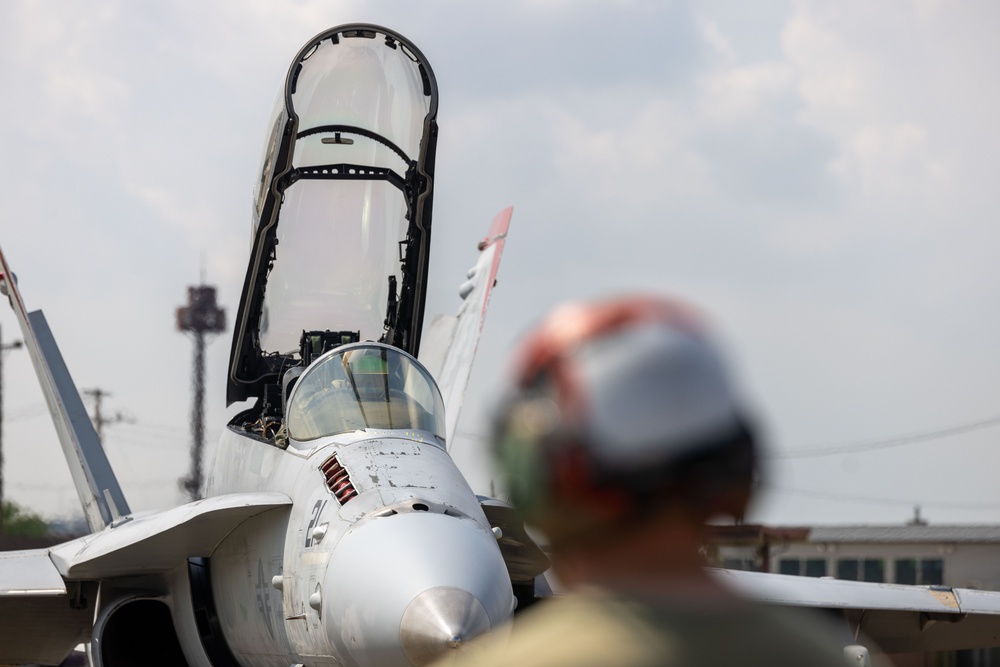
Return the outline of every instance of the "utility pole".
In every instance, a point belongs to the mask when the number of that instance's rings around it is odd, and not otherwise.
[[[81,390],[83,394],[94,399],[94,413],[92,417],[92,421],[99,441],[103,447],[103,426],[122,422],[131,423],[133,420],[119,411],[113,417],[105,417],[102,408],[102,399],[105,397],[111,398],[111,393],[98,388]]]
[[[191,467],[188,476],[179,480],[180,487],[187,492],[192,500],[199,500],[202,483],[202,462],[204,443],[204,361],[206,337],[211,334],[221,333],[226,327],[225,311],[216,304],[216,287],[203,285],[188,287],[188,305],[177,308],[177,329],[182,332],[192,333],[194,341],[194,352],[192,382],[193,386],[193,402],[191,416]]]
[[[0,332],[0,535],[5,534],[5,528],[3,512],[4,502],[3,451],[2,447],[3,425],[3,379],[2,364],[4,353],[10,350],[20,348],[24,345],[22,341],[16,340],[9,344],[4,345],[2,342],[2,332]]]

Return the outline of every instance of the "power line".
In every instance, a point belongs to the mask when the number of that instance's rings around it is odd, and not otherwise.
[[[10,422],[18,421],[23,419],[27,419],[49,414],[48,406],[44,404],[36,404],[23,407],[16,410],[6,412],[4,416],[5,421]]]
[[[149,435],[174,440],[179,436],[186,437],[185,428],[175,424],[168,424],[139,420],[118,411],[115,416],[103,419],[103,424],[120,423],[127,430],[145,431],[143,435]],[[14,409],[5,410],[4,417],[5,422],[14,422],[44,416],[49,417],[50,413],[47,405],[42,403],[24,405]],[[222,432],[218,429],[209,429],[207,433],[208,437],[214,437]],[[102,391],[102,396],[110,396],[110,394],[101,390],[88,390],[92,391]],[[91,395],[85,390],[88,396]]]
[[[890,505],[912,507],[918,505],[922,507],[934,507],[948,509],[971,509],[994,510],[1000,509],[1000,502],[986,503],[916,500],[843,494],[831,492],[797,489],[769,484],[761,485],[762,490],[785,494],[794,495],[841,502]]]
[[[25,491],[48,491],[62,493],[71,493],[75,495],[75,490],[73,485],[70,481],[64,484],[53,483],[11,482],[7,485],[13,489],[17,489]],[[139,480],[135,480],[124,486],[131,487],[144,487],[171,488],[176,486],[176,479],[172,477],[168,479],[158,478]]]
[[[985,419],[949,427],[881,439],[858,441],[820,446],[791,451],[777,452],[766,452],[762,454],[763,458],[772,460],[802,458],[812,458],[842,454],[857,453],[903,446],[950,437],[987,428],[1000,426],[1000,415]],[[458,431],[455,437],[483,442],[490,442],[489,436],[468,431]]]
[[[184,453],[182,448],[186,447],[186,443],[178,443],[152,442],[147,440],[128,437],[124,437],[116,433],[113,441],[116,445],[121,444],[127,445],[131,448],[151,449],[155,449],[167,452]]]
[[[102,410],[102,402],[104,397],[111,397],[111,393],[99,388],[92,389],[83,389],[80,393],[94,399],[94,412],[92,419],[98,440],[103,448],[103,432],[104,426],[108,426],[120,423],[128,423],[133,421],[131,417],[119,411],[112,416],[106,417]]]
[[[764,454],[767,459],[775,459],[810,458],[843,454],[864,452],[908,445],[949,437],[1000,425],[1000,416],[968,423],[939,429],[882,439],[829,445],[799,450]]]
[[[171,429],[167,431],[146,424],[138,423],[133,423],[127,428],[120,431],[142,439],[154,439],[167,441],[172,444],[179,443],[184,447],[188,446],[186,433],[179,429]]]

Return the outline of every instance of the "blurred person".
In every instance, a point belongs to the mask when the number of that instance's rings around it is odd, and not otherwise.
[[[549,543],[553,572],[569,593],[540,603],[518,617],[509,642],[486,638],[452,665],[620,665],[845,666],[844,644],[835,626],[805,610],[795,612],[749,602],[723,586],[703,566],[704,524],[716,517],[742,518],[752,495],[757,468],[758,439],[700,316],[690,306],[671,299],[638,296],[561,306],[526,338],[514,361],[514,386],[498,412],[493,441],[512,501],[528,525],[543,532]]]

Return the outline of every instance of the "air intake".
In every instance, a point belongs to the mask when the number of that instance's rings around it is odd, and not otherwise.
[[[335,455],[333,455],[324,462],[320,468],[325,477],[327,486],[342,506],[359,494],[351,481],[348,471],[344,468]]]

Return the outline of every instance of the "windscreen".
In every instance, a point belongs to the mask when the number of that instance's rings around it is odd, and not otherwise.
[[[367,429],[400,429],[425,431],[445,439],[444,407],[440,392],[426,370],[410,356],[392,347],[378,344],[363,344],[340,347],[322,357],[306,370],[295,385],[287,407],[286,424],[293,443],[313,440],[320,437]]]
[[[285,353],[297,349],[303,330],[359,330],[361,339],[377,340],[383,334],[391,275],[400,285],[400,246],[407,232],[406,201],[399,188],[386,180],[366,179],[363,172],[347,170],[349,179],[302,178],[287,185],[280,206],[273,266],[267,278],[259,330],[261,351]],[[419,152],[419,144],[430,103],[417,62],[402,44],[370,32],[373,38],[345,35],[321,42],[304,61],[296,77],[291,98],[292,109],[299,118],[297,138],[293,148],[292,169],[324,168],[333,170],[335,164],[387,168],[402,178]],[[361,128],[362,132],[323,130],[330,126]]]

